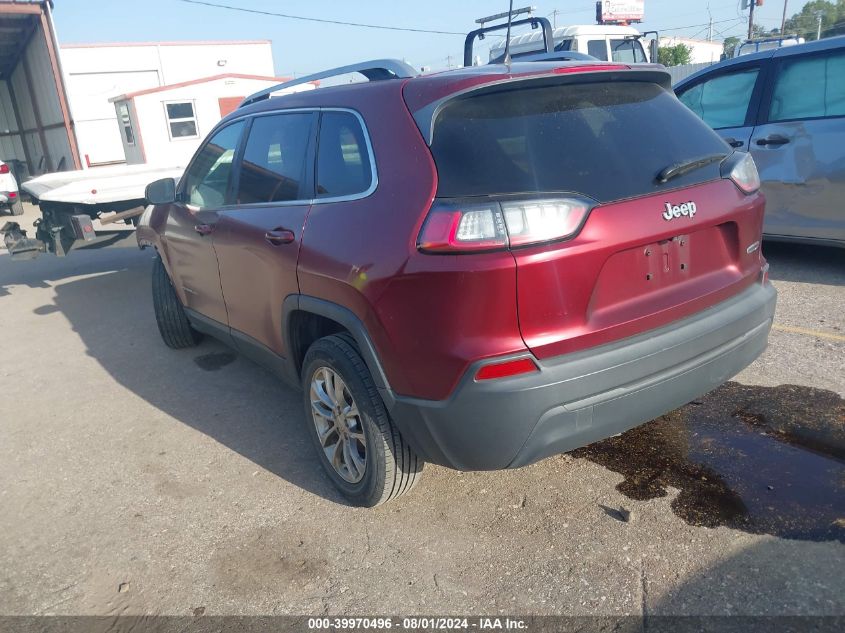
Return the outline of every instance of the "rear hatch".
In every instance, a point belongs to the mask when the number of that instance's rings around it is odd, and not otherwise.
[[[493,222],[481,222],[484,211],[457,232],[472,236],[472,230],[501,232],[503,242],[479,240],[479,245],[508,247],[516,262],[519,327],[526,344],[538,358],[550,357],[635,335],[685,317],[728,298],[757,280],[762,263],[759,247],[764,199],[757,193],[747,194],[723,174],[730,148],[709,128],[679,102],[655,71],[601,71],[503,82],[474,88],[443,100],[436,106],[429,138],[439,177],[436,208],[493,208]],[[555,223],[568,226],[549,233],[546,228]]]

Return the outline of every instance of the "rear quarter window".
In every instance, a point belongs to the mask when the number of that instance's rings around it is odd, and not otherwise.
[[[372,166],[364,131],[356,116],[349,112],[324,112],[321,120],[319,138],[316,183],[317,198],[326,198],[350,196],[367,193],[373,182]]]
[[[455,197],[542,192],[564,192],[581,194],[602,202],[617,200],[719,178],[719,163],[691,172],[662,185],[655,180],[658,173],[669,165],[731,150],[719,137],[670,93],[654,83],[632,82],[600,82],[502,90],[457,99],[445,106],[435,122],[432,149],[439,175],[438,197]]]

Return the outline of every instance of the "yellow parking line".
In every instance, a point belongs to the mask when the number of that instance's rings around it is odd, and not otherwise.
[[[773,324],[772,328],[775,330],[792,333],[800,334],[837,341],[845,342],[845,336],[814,330],[777,324]]]

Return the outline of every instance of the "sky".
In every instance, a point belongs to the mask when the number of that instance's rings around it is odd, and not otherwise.
[[[451,32],[458,34],[441,34],[402,32],[310,22],[247,13],[188,3],[180,0],[55,0],[54,19],[59,43],[80,43],[152,41],[240,39],[272,39],[276,75],[297,76],[365,60],[386,57],[404,59],[416,67],[426,66],[436,70],[461,63],[464,34],[476,27],[474,19],[508,10],[508,0],[433,0],[417,1],[393,0],[207,0],[214,3],[315,18]],[[729,36],[743,36],[747,29],[747,12],[740,11],[740,0],[645,0],[645,21],[636,27],[641,31],[659,30],[662,35],[676,35],[706,39],[709,19],[712,14],[714,41]],[[537,7],[536,14],[556,19],[557,25],[595,24],[595,0],[515,0],[514,8],[532,4]],[[784,0],[766,0],[764,6],[755,9],[755,20],[767,29],[780,27]],[[799,11],[805,0],[788,0],[788,17]]]

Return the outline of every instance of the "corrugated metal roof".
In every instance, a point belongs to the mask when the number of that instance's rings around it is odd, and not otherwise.
[[[7,79],[16,65],[30,36],[38,27],[45,4],[45,0],[24,0],[12,2],[5,0],[0,0],[0,44],[0,79]]]
[[[0,0],[0,4],[35,4],[42,5],[49,4],[51,10],[54,6],[53,0]]]

